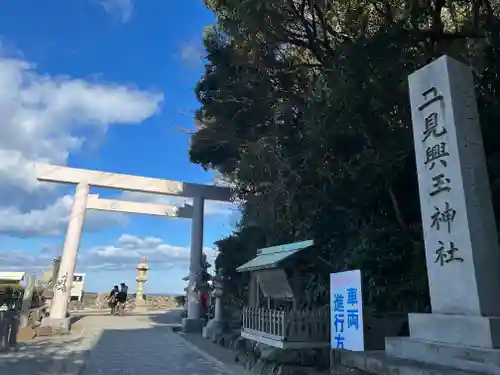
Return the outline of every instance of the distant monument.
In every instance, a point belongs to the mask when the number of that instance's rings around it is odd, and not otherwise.
[[[52,259],[52,266],[50,270],[44,272],[41,282],[42,295],[45,301],[45,305],[48,312],[50,309],[53,297],[55,284],[59,270],[61,260],[61,256],[58,256]]]
[[[139,312],[147,310],[147,304],[144,295],[144,285],[147,280],[147,272],[149,269],[147,262],[147,257],[143,255],[141,262],[137,264],[136,269],[136,273],[137,289],[135,302],[136,304],[134,311]]]

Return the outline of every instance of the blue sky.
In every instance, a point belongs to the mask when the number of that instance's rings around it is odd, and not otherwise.
[[[50,260],[61,251],[66,227],[66,219],[72,204],[73,187],[38,183],[34,177],[33,162],[40,161],[83,168],[208,184],[214,183],[214,176],[188,161],[189,130],[193,130],[193,112],[198,106],[193,89],[203,70],[202,34],[204,27],[214,22],[214,15],[198,0],[172,2],[161,0],[54,0],[43,2],[36,0],[0,1],[0,173],[0,248],[7,263],[0,265],[1,270],[26,270],[39,273],[50,266]],[[191,220],[128,215],[105,212],[88,212],[80,249],[77,271],[87,273],[85,289],[91,291],[107,290],[115,283],[126,281],[134,291],[135,265],[142,254],[148,255],[151,269],[146,289],[150,292],[182,292],[185,284],[181,279],[188,271]],[[204,247],[210,259],[214,258],[213,242],[231,232],[237,217],[234,207],[219,202],[206,202]],[[92,189],[104,197],[181,205],[186,200],[123,192]]]

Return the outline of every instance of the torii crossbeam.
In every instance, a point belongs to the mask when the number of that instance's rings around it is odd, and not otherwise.
[[[125,213],[130,213],[151,215],[184,218],[191,219],[193,215],[193,206],[189,205],[185,205],[181,207],[171,205],[157,204],[109,199],[100,198],[98,194],[89,194],[87,201],[87,209],[106,211],[111,211]]]

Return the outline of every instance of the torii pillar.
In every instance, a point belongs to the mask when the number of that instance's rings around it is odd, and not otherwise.
[[[62,253],[58,275],[54,284],[53,295],[50,310],[50,316],[43,319],[42,325],[46,326],[50,326],[58,330],[69,331],[70,325],[70,320],[67,316],[68,306],[79,246],[86,210],[87,200],[89,192],[89,184],[81,182],[77,184],[74,198],[74,202],[71,213],[69,217],[67,230]]]
[[[202,332],[204,321],[201,317],[201,301],[199,287],[202,281],[203,240],[204,216],[204,198],[200,196],[193,198],[193,216],[191,236],[190,266],[189,273],[189,280],[187,296],[187,304],[188,308],[187,317],[182,319],[182,332],[186,333],[191,332]]]

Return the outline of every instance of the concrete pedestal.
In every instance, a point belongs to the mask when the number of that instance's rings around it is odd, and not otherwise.
[[[214,341],[221,335],[229,331],[229,324],[224,320],[219,320],[213,319],[208,322],[208,323],[203,329],[203,330],[202,334],[204,338]]]
[[[133,311],[136,312],[144,312],[148,311],[148,306],[145,300],[141,298],[137,300],[136,301],[135,306]]]
[[[181,332],[186,333],[201,333],[204,325],[204,319],[198,318],[191,318],[187,317],[189,318],[183,318],[182,321]]]
[[[41,322],[41,326],[44,327],[51,327],[53,332],[64,333],[69,333],[71,325],[70,317],[68,317],[60,319],[61,318],[44,317]]]

